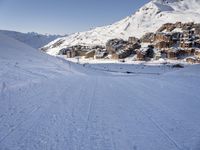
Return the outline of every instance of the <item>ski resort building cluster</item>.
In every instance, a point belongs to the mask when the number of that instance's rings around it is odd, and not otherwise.
[[[61,49],[59,52],[59,55],[66,55],[67,58],[71,58],[79,56],[79,57],[99,59],[124,59],[128,57],[133,57],[133,60],[138,61],[144,61],[164,59],[171,59],[176,60],[183,59],[190,63],[200,63],[200,24],[195,24],[194,22],[186,23],[179,22],[175,23],[167,23],[161,26],[156,32],[152,33],[147,33],[139,39],[135,37],[129,37],[127,41],[122,39],[112,39],[108,40],[104,47],[99,45],[93,46],[87,46],[77,45]],[[58,44],[63,41],[57,41]]]

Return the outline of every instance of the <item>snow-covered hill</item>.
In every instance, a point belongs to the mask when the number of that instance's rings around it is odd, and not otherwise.
[[[57,39],[45,46],[49,54],[57,54],[60,49],[70,46],[75,45],[85,45],[89,46],[94,45],[104,45],[109,39],[116,38],[121,38],[127,40],[131,36],[141,37],[143,35],[148,32],[153,32],[157,30],[162,24],[167,23],[174,23],[179,21],[183,22],[200,22],[200,0],[153,0],[148,3],[142,7],[136,12],[132,15],[122,20],[111,25],[102,27],[98,27],[92,30],[85,32],[76,33],[64,38]],[[58,43],[55,47],[55,44],[57,41]]]
[[[14,31],[0,30],[0,33],[8,36],[15,39],[28,45],[34,48],[40,48],[52,41],[62,36],[58,35],[44,35],[32,32],[27,33],[23,33]]]
[[[29,84],[29,82],[37,82],[37,80],[41,80],[50,78],[58,76],[58,74],[66,74],[67,70],[69,69],[68,65],[61,60],[57,59],[42,52],[12,38],[0,33],[0,85],[1,88],[1,83],[5,83],[11,85],[9,86],[15,85],[16,87],[19,83],[20,86],[24,84]]]
[[[170,68],[166,65],[162,66],[126,65],[110,64],[93,66],[88,64],[84,66],[75,64],[59,59],[53,57],[32,48],[18,41],[0,34],[0,123],[0,149],[5,150],[111,150],[199,150],[200,132],[200,97],[199,93],[200,77],[200,65],[193,66],[178,70]],[[136,72],[126,72],[131,70]]]

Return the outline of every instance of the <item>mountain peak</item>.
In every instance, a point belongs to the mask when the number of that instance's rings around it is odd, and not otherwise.
[[[163,3],[161,4],[171,3],[183,1],[185,0],[152,0],[152,2]]]
[[[126,18],[111,25],[107,26],[99,27],[89,31],[77,33],[71,35],[67,37],[56,40],[50,43],[43,48],[48,49],[48,53],[53,55],[58,53],[61,49],[72,46],[77,45],[89,46],[100,45],[104,46],[108,40],[116,38],[120,38],[126,40],[130,37],[135,37],[139,38],[143,36],[146,32],[154,32],[161,26],[166,23],[184,22],[182,23],[191,22],[200,23],[200,0],[152,0],[139,9],[139,10],[132,15]]]

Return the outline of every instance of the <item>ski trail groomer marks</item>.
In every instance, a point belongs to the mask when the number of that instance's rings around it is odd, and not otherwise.
[[[95,97],[96,92],[97,88],[97,84],[98,80],[96,76],[94,83],[95,81],[94,86],[91,99],[90,101],[87,115],[86,119],[85,123],[86,121],[85,126],[84,131],[83,131],[81,139],[79,146],[79,149],[83,149],[81,148],[84,147],[84,143],[83,142],[88,130],[89,126],[89,124],[92,112],[94,107]]]

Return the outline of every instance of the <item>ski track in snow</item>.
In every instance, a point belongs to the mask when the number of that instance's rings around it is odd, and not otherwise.
[[[4,100],[4,93],[6,89],[6,83],[4,82],[2,83],[1,92],[1,100]]]
[[[146,111],[143,107],[140,106],[144,106],[147,105],[143,102],[145,101],[140,101],[141,104],[143,104],[137,107],[140,108],[140,109],[147,119],[148,118],[152,123],[153,124],[154,124],[157,129],[158,127],[158,131],[159,129],[164,135],[165,136],[166,136],[168,140],[172,142],[176,147],[178,150],[181,150],[182,149],[176,141],[162,128],[157,121],[154,120],[151,115],[147,114],[149,113],[147,112]]]
[[[124,75],[120,76],[117,72],[106,72],[105,70],[93,69],[83,67],[83,73],[86,71],[85,75],[76,74],[72,72],[68,75],[53,79],[47,79],[20,89],[10,89],[6,83],[2,83],[1,91],[0,112],[0,150],[42,150],[40,149],[49,150],[119,150],[123,149],[130,150],[148,149],[153,150],[186,150],[191,149],[198,150],[198,133],[200,133],[200,119],[198,119],[199,112],[196,106],[199,106],[198,95],[190,99],[191,105],[196,105],[193,110],[186,107],[188,99],[190,95],[182,94],[187,98],[182,100],[180,98],[183,91],[189,87],[179,87],[178,91],[169,90],[165,91],[166,87],[174,87],[168,83],[173,81],[173,79],[162,79],[163,74],[157,75],[153,74],[146,76],[142,73],[135,76]],[[71,62],[70,70],[77,67]],[[177,80],[177,84],[183,84],[181,80]],[[157,93],[163,93],[162,99]],[[195,93],[199,89],[193,89]],[[178,106],[181,102],[186,102],[181,105]],[[33,74],[38,77],[40,74]],[[102,70],[102,74],[97,73]],[[184,113],[189,114],[184,117]]]
[[[137,107],[140,108],[141,111],[145,116],[147,118],[152,122],[152,125],[153,123],[156,127],[157,128],[169,139],[173,144],[174,142],[174,145],[178,148],[176,149],[181,149],[179,145],[180,144],[176,144],[178,143],[169,135],[168,134],[159,124],[159,123],[154,120],[151,115],[147,114],[149,113],[147,112],[146,111],[143,107],[140,106],[144,106],[147,105],[143,102],[145,101],[140,101],[141,104],[143,104]]]

